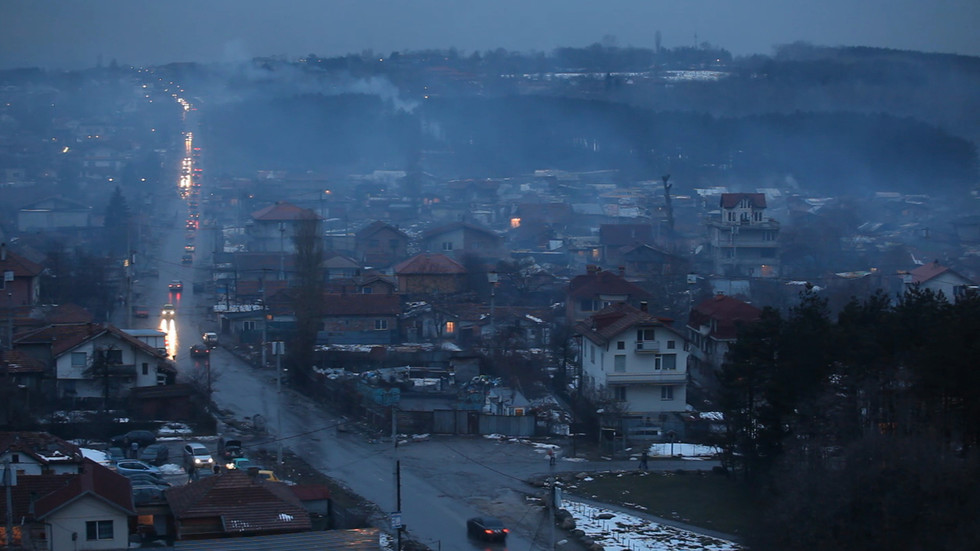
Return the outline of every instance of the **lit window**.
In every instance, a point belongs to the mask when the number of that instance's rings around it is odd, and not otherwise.
[[[510,227],[513,229],[519,228],[521,223],[521,219],[516,217],[510,220]]]
[[[445,333],[450,334],[456,333],[455,332],[455,322],[451,321],[447,321],[445,325]]]

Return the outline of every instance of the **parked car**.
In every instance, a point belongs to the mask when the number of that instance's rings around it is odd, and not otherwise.
[[[264,469],[260,469],[256,472],[258,476],[266,480],[273,482],[282,482],[275,474],[272,470]]]
[[[149,318],[149,308],[145,305],[134,305],[132,308],[132,313],[133,317],[140,318]]]
[[[166,303],[168,304],[164,304],[161,310],[161,316],[166,319],[171,319],[175,317],[176,311],[174,305],[170,303]]]
[[[126,459],[125,453],[121,447],[114,446],[108,448],[106,452],[108,458],[111,464],[114,464],[118,462]]]
[[[242,440],[232,439],[225,440],[220,438],[218,446],[218,453],[222,459],[226,463],[234,459],[243,457]]]
[[[225,464],[225,469],[234,469],[247,470],[251,468],[261,469],[262,467],[251,460],[247,458],[243,457],[236,457],[238,458],[233,458]]]
[[[141,484],[149,484],[166,488],[172,485],[164,479],[161,475],[156,475],[148,472],[146,473],[138,473],[134,474],[132,473],[125,475],[131,482],[131,484],[135,486]]]
[[[116,471],[125,476],[133,474],[148,473],[159,475],[160,472],[158,468],[143,461],[131,459],[127,459],[116,463]]]
[[[476,517],[467,520],[467,534],[471,537],[488,541],[504,541],[509,531],[500,520],[493,517]]]
[[[141,447],[145,447],[156,442],[156,436],[152,431],[146,430],[132,430],[122,435],[118,435],[111,438],[110,442],[113,446],[117,446],[123,449],[124,454],[128,451],[130,443],[135,442]]]
[[[183,289],[183,284],[181,280],[174,280],[169,283],[168,287],[171,292],[181,292]]]
[[[150,464],[158,466],[165,464],[169,458],[169,450],[164,444],[151,444],[142,450],[139,459]]]
[[[208,450],[202,443],[192,442],[187,444],[183,447],[184,463],[184,467],[189,470],[192,466],[195,469],[211,469],[214,464],[214,460]]]
[[[209,348],[203,345],[195,344],[190,347],[190,356],[195,358],[199,358],[208,357],[210,352]]]

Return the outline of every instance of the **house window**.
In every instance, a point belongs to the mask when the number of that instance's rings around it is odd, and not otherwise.
[[[771,231],[767,231],[763,232],[763,240],[766,241],[774,241],[775,239],[775,232]]]
[[[72,352],[71,355],[71,366],[77,368],[84,368],[87,364],[87,352]]]
[[[756,211],[753,213],[753,217],[755,221],[762,221],[762,212],[760,211]]]
[[[673,391],[673,386],[661,386],[661,399],[665,401],[674,400]]]
[[[676,370],[676,355],[672,354],[667,354],[663,355],[657,355],[655,362],[655,369],[660,370]]]
[[[626,392],[628,387],[622,386],[614,387],[614,396],[617,401],[626,401],[627,399]]]
[[[580,311],[586,312],[595,311],[599,309],[598,302],[590,299],[583,299],[580,303]]]
[[[387,330],[388,328],[388,320],[384,319],[378,319],[376,320],[375,321],[375,330]]]
[[[619,373],[624,373],[626,370],[626,355],[614,355],[614,372]]]
[[[453,249],[453,243],[450,241],[446,242],[442,242],[442,250],[445,251],[452,251]]]
[[[447,321],[445,324],[445,333],[447,334],[451,334],[455,333],[455,322],[451,321]]]
[[[256,328],[256,322],[254,321],[245,321],[242,323],[242,327],[243,331],[254,331]]]
[[[111,520],[103,520],[99,521],[86,521],[86,540],[110,540],[114,538],[113,521]]]
[[[145,362],[143,363],[142,364],[142,374],[144,375],[148,375],[149,373],[149,364]]]
[[[372,294],[373,292],[373,288],[371,287],[362,287],[361,291],[363,295],[364,294]]]
[[[675,340],[667,340],[666,347],[668,349],[675,349]]]
[[[736,216],[735,212],[731,211],[730,211],[727,213],[728,217],[728,221],[734,222],[736,220]]]
[[[620,350],[625,350],[625,341],[618,341],[617,344],[617,349]]]
[[[105,359],[107,363],[115,365],[119,365],[123,363],[122,354],[122,350],[116,349],[105,350]]]
[[[637,332],[637,341],[651,341],[656,340],[656,333],[655,329],[638,329]]]
[[[11,463],[18,463],[20,462],[19,458],[19,454],[11,454]]]

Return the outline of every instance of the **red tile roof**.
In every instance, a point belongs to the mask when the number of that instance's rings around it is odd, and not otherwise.
[[[913,283],[924,283],[950,270],[948,267],[940,265],[937,260],[918,267],[911,271],[912,279]]]
[[[754,207],[759,208],[766,208],[766,201],[765,194],[761,193],[723,193],[721,196],[720,204],[722,208],[733,208],[743,199],[748,198]]]
[[[617,303],[604,308],[586,320],[578,323],[575,327],[576,332],[598,344],[605,344],[612,338],[637,325],[652,326],[650,325],[660,326],[673,330],[658,318],[646,312],[624,303]]]
[[[398,275],[421,274],[465,274],[466,270],[464,266],[458,262],[443,254],[423,253],[408,259],[398,264],[394,268],[394,273]]]
[[[251,217],[256,220],[271,221],[315,220],[320,218],[314,211],[296,206],[285,202],[276,202],[276,203],[252,213]]]
[[[569,295],[575,298],[586,298],[596,296],[600,294],[627,295],[633,298],[641,298],[650,296],[645,290],[622,277],[610,271],[599,270],[595,272],[576,276],[569,282]]]
[[[73,324],[64,324],[52,325],[22,334],[15,341],[19,343],[50,343],[53,357],[58,357],[86,342],[106,334],[110,334],[149,355],[162,359],[166,359],[165,355],[160,353],[156,348],[124,332],[112,325],[91,323],[75,323]]]
[[[56,436],[45,432],[15,431],[17,432],[0,432],[0,453],[12,452],[23,453],[32,457],[43,465],[47,465],[53,462],[62,463],[79,463],[84,459],[79,447]]]
[[[229,470],[192,483],[167,489],[165,495],[177,522],[188,519],[220,518],[224,534],[247,533],[287,532],[310,530],[312,526],[309,514],[286,484],[267,481],[259,477],[253,477],[241,470]]]
[[[761,310],[750,304],[726,295],[717,295],[703,301],[694,307],[691,312],[689,325],[695,329],[702,325],[710,325],[711,320],[715,320],[715,328],[711,334],[714,338],[723,339],[732,339],[736,337],[737,325],[741,323],[751,323],[757,321],[761,314]]]
[[[4,371],[9,374],[32,373],[43,373],[45,370],[45,363],[34,358],[18,350],[13,350],[4,350],[0,351],[0,372]]]
[[[2,244],[2,255],[6,257],[0,261],[0,277],[2,277],[2,273],[8,271],[12,271],[15,277],[31,277],[39,275],[44,269],[44,267],[10,251],[5,244]]]
[[[71,477],[66,485],[38,500],[35,505],[35,511],[37,518],[41,519],[83,497],[91,496],[121,510],[128,515],[136,515],[133,501],[131,484],[129,479],[87,458],[83,462],[82,472]]]

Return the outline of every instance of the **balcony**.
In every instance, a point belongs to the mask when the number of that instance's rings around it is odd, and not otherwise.
[[[686,370],[661,370],[659,371],[609,373],[606,374],[606,385],[643,384],[681,384],[687,382],[687,374]]]
[[[647,340],[643,341],[636,341],[636,353],[641,354],[654,354],[659,353],[661,349],[661,345],[660,341],[656,340]]]

